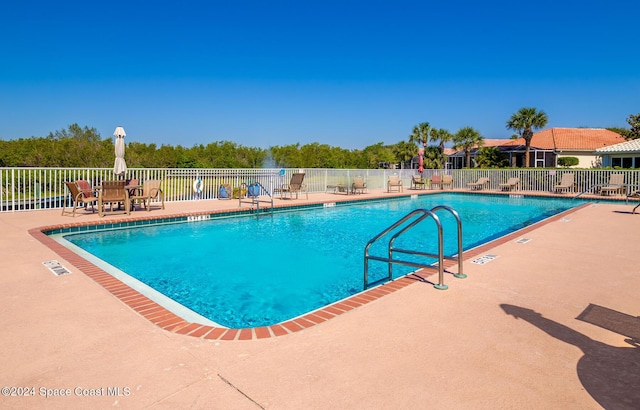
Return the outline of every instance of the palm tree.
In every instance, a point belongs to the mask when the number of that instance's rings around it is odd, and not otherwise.
[[[471,149],[482,146],[484,142],[483,138],[479,132],[471,127],[467,126],[460,129],[453,137],[454,149],[463,149],[465,153],[466,163],[466,167],[469,168],[471,167]]]
[[[439,146],[441,153],[444,153],[444,147],[445,143],[453,141],[453,135],[448,130],[444,129],[440,129],[432,128],[430,134],[430,141],[434,142],[439,141]]]
[[[429,141],[429,135],[431,128],[429,122],[424,122],[414,126],[412,133],[409,137],[409,142],[418,144],[422,143],[423,148],[426,150],[428,139]]]
[[[405,168],[404,167],[405,162],[413,158],[416,154],[415,144],[405,141],[401,141],[396,144],[392,146],[392,149],[394,154],[401,165],[401,168]]]
[[[424,152],[424,165],[423,165],[425,169],[440,169],[444,168],[444,157],[441,151],[438,147],[433,146],[429,146]]]
[[[525,141],[525,168],[530,166],[529,150],[530,151],[531,140],[534,134],[533,129],[535,128],[539,129],[545,127],[548,122],[547,114],[543,111],[539,111],[533,107],[524,107],[512,115],[506,125],[507,129],[516,131]]]
[[[478,151],[476,158],[477,165],[481,168],[499,168],[507,166],[508,160],[502,152],[496,147],[481,147]]]

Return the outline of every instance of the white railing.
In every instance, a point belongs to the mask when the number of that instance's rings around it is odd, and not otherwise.
[[[111,168],[0,168],[1,212],[60,208],[69,197],[64,181],[87,180],[93,187],[98,186],[105,180],[116,179]],[[300,169],[185,169],[146,168],[128,170],[126,179],[137,179],[141,184],[146,180],[161,179],[166,201],[185,201],[194,199],[193,183],[198,175],[204,184],[200,199],[213,199],[218,197],[220,185],[225,184],[238,188],[244,183],[259,181],[270,193],[276,187],[289,182],[291,175]],[[597,186],[607,184],[612,173],[624,173],[628,191],[640,190],[640,170],[613,170],[535,169],[499,169],[425,170],[423,176],[428,179],[435,174],[449,173],[453,176],[454,188],[465,189],[468,183],[483,177],[490,178],[492,190],[510,177],[518,177],[520,181],[519,191],[553,191],[555,185],[559,183],[562,174],[570,172],[575,174],[576,187],[575,194],[587,191]],[[412,175],[416,174],[416,170],[322,169],[311,168],[302,170],[305,174],[305,181],[309,192],[324,192],[328,185],[344,184],[349,187],[354,177],[363,177],[369,190],[384,190],[389,175],[398,174],[405,188],[409,188]]]
[[[490,189],[498,189],[500,183],[505,183],[509,177],[516,177],[521,180],[517,190],[526,191],[538,191],[553,192],[555,185],[559,184],[563,174],[568,173],[574,173],[575,187],[573,191],[575,195],[585,192],[596,193],[599,186],[608,184],[611,174],[623,173],[627,192],[639,190],[640,180],[640,170],[584,169],[549,169],[524,168],[520,169],[481,169],[453,170],[452,174],[454,178],[454,188],[466,188],[468,183],[476,181],[480,177],[490,178]]]

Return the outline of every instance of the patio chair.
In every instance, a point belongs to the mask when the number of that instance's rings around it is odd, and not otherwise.
[[[610,179],[608,185],[600,187],[600,195],[608,195],[615,194],[624,195],[626,192],[626,186],[624,183],[624,174],[620,173],[615,174],[611,174]]]
[[[72,198],[71,210],[66,210],[66,200],[63,201],[63,205],[62,214],[64,217],[65,213],[71,213],[74,218],[75,216],[76,209],[81,208],[87,209],[87,205],[91,204],[92,212],[93,214],[95,211],[94,205],[98,200],[98,199],[89,188],[89,192],[85,192],[79,188],[77,182],[65,182],[65,186],[66,185]]]
[[[352,182],[351,192],[354,194],[358,193],[358,191],[361,193],[365,193],[366,189],[366,181],[365,183],[363,177],[354,177],[353,184]]]
[[[499,186],[500,190],[505,191],[510,191],[516,188],[517,188],[518,185],[520,181],[520,179],[516,177],[512,177],[508,179],[506,183],[500,183]]]
[[[134,194],[128,198],[133,205],[136,202],[142,202],[143,207],[148,211],[150,211],[151,203],[152,200],[159,200],[161,204],[161,207],[164,211],[164,194],[160,186],[162,182],[159,180],[146,180],[141,189],[133,190]]]
[[[76,180],[75,182],[78,187],[82,192],[85,197],[87,198],[92,196],[97,198],[97,194],[95,190],[91,187],[90,183],[86,180]]]
[[[443,190],[445,186],[449,186],[450,189],[453,189],[453,178],[452,176],[447,174],[442,176],[442,188]]]
[[[433,175],[431,178],[430,183],[430,187],[431,189],[435,189],[436,186],[441,189],[442,189],[442,177],[439,175]]]
[[[388,177],[387,188],[387,192],[392,192],[392,189],[396,189],[398,193],[403,191],[403,185],[398,175],[391,175]]]
[[[489,178],[483,177],[479,178],[478,178],[476,182],[472,182],[466,184],[470,190],[481,190],[485,188],[489,188],[490,186],[490,182]]]
[[[124,213],[130,216],[130,209],[129,192],[125,187],[126,183],[123,179],[118,181],[103,181],[98,194],[98,202],[99,214],[102,218],[106,213]],[[106,204],[109,204],[109,211],[106,211]],[[119,209],[122,203],[124,206],[124,210]],[[114,204],[118,204],[118,208],[114,210]]]
[[[304,181],[305,173],[294,173],[291,178],[289,184],[284,184],[280,187],[276,187],[274,190],[274,194],[280,192],[280,199],[285,199],[287,192],[289,195],[289,199],[293,199],[293,193],[295,193],[297,199],[300,192],[304,191],[307,199],[308,199],[308,194],[306,186],[303,182]]]
[[[423,179],[421,175],[413,175],[412,177],[411,184],[411,188],[409,189],[425,189],[426,187],[426,182],[424,178]]]
[[[567,193],[573,190],[575,185],[574,180],[574,174],[572,173],[564,173],[561,178],[560,184],[554,186],[554,192],[558,192]]]

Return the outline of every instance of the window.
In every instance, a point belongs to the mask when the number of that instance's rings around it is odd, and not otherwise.
[[[630,168],[640,168],[640,157],[612,157],[611,160],[611,166],[613,167],[629,169]]]

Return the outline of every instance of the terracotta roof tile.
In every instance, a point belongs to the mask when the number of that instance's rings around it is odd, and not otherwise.
[[[507,139],[485,139],[483,140],[484,142],[483,147],[492,147],[503,146],[511,140]]]
[[[614,132],[605,129],[585,128],[550,128],[534,134],[531,142],[531,146],[539,149],[558,150],[581,150],[592,151],[604,147],[620,143],[625,141],[624,137]],[[524,139],[521,138],[516,140],[508,140],[501,146],[511,146],[524,145]]]

